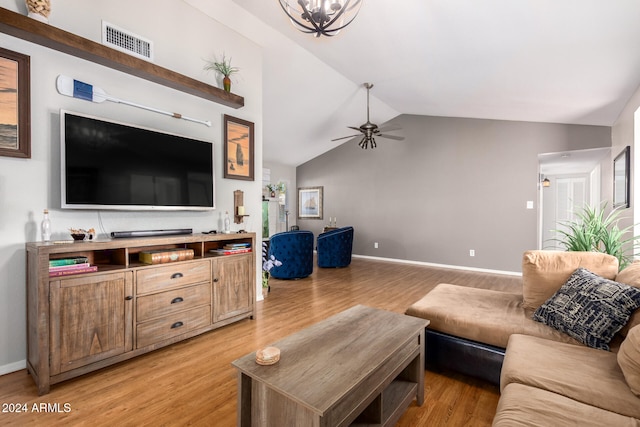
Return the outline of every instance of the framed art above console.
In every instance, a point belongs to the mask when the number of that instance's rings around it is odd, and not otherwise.
[[[31,158],[30,123],[30,57],[6,49],[0,48],[0,87],[0,156],[27,158]]]
[[[224,178],[254,181],[254,123],[227,115],[224,115]]]

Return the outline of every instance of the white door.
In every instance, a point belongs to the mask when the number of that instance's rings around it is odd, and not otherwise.
[[[543,222],[544,227],[543,234],[543,249],[565,250],[565,247],[557,240],[563,237],[557,230],[562,230],[567,228],[562,224],[576,219],[576,214],[580,212],[590,201],[589,192],[589,175],[581,175],[577,176],[550,177],[552,184],[550,187],[543,189],[544,193],[543,212],[544,217]]]

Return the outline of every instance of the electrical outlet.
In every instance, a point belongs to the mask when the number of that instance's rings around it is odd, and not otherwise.
[[[474,257],[475,255],[475,251],[474,249],[470,249],[469,251],[469,255],[470,257]]]
[[[374,247],[376,250],[379,246],[378,242],[374,242]]]

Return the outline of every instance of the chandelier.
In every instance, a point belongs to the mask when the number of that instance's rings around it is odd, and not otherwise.
[[[280,5],[291,21],[296,28],[305,33],[314,34],[315,37],[337,35],[339,31],[347,26],[354,20],[358,13],[363,0],[279,0]]]

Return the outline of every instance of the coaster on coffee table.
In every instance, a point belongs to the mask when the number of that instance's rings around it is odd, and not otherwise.
[[[256,363],[260,365],[272,365],[278,362],[280,358],[280,350],[275,347],[268,347],[261,349],[256,352]]]

